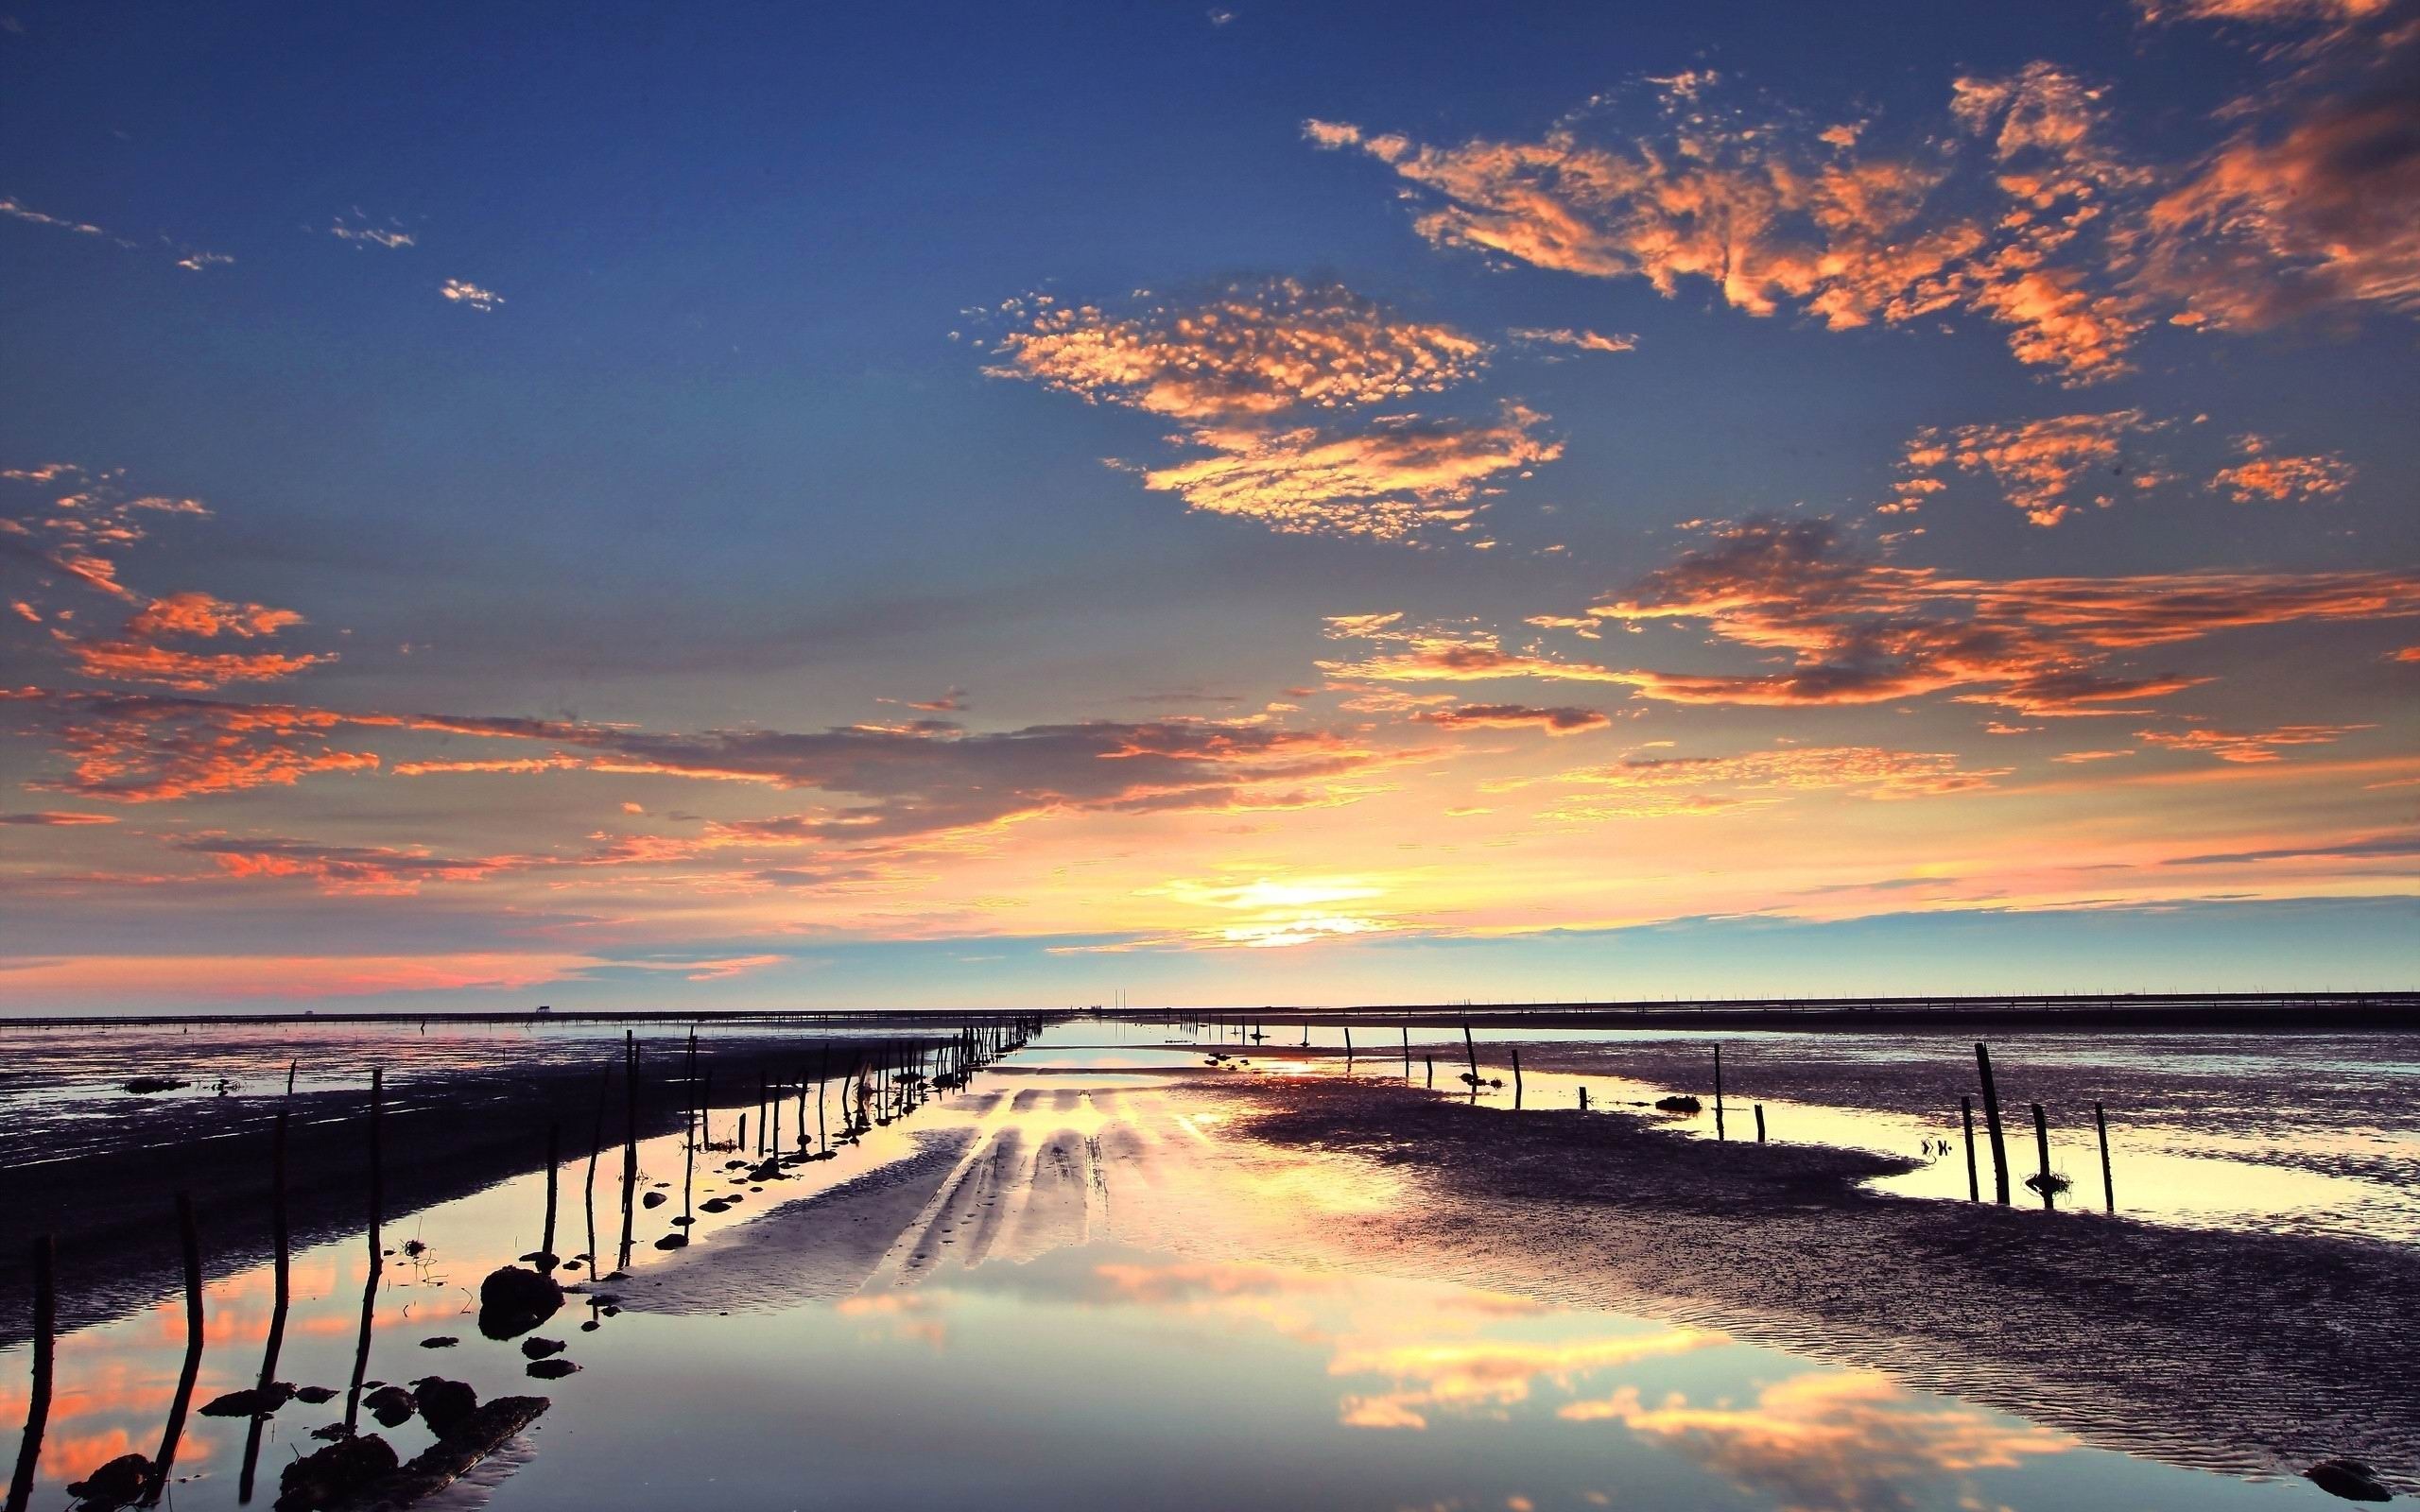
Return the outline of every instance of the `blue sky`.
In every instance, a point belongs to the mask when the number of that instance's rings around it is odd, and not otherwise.
[[[2416,309],[2410,6],[2379,0],[2119,0],[2052,6],[711,8],[534,10],[16,7],[0,31],[0,955],[27,1002],[111,1008],[363,995],[406,1003],[593,1000],[1063,1002],[1111,976],[1186,1001],[1403,998],[1449,970],[1461,997],[1842,979],[1923,991],[1951,969],[1923,940],[1958,938],[1962,981],[2032,988],[2063,940],[2117,986],[2221,986],[2200,928],[2344,982],[2409,984],[2414,755]]]

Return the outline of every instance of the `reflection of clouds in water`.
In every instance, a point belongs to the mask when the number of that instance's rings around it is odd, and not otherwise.
[[[940,1315],[949,1304],[946,1293],[889,1293],[847,1297],[835,1304],[834,1311],[839,1316],[867,1320],[870,1325],[863,1333],[868,1340],[923,1344],[938,1351],[947,1346],[947,1324]]]
[[[1605,1398],[1566,1403],[1558,1414],[1568,1420],[1617,1420],[1633,1433],[1685,1455],[1750,1492],[1775,1497],[1795,1512],[1862,1512],[1916,1506],[1924,1484],[1988,1469],[2015,1469],[2025,1457],[2060,1453],[2075,1446],[2066,1436],[2031,1424],[2003,1420],[1962,1404],[1918,1407],[1910,1394],[1877,1373],[1806,1373],[1765,1387],[1753,1407],[1691,1406],[1676,1392],[1651,1408],[1634,1386],[1623,1386]]]
[[[1331,1376],[1384,1375],[1397,1383],[1397,1389],[1384,1393],[1348,1394],[1340,1400],[1340,1420],[1347,1426],[1388,1429],[1426,1429],[1429,1413],[1501,1417],[1506,1407],[1528,1400],[1535,1383],[1544,1381],[1568,1392],[1587,1374],[1651,1358],[1668,1357],[1727,1342],[1721,1333],[1676,1328],[1657,1333],[1564,1341],[1475,1340],[1349,1340],[1340,1345],[1328,1368]]]

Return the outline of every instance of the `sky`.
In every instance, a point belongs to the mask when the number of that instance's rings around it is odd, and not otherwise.
[[[1446,1002],[1910,992],[2411,988],[2420,961],[2420,4],[2411,0],[2103,0],[2103,4],[1278,5],[497,7],[21,5],[0,23],[0,1011]]]

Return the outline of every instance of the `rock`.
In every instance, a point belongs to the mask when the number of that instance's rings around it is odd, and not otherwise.
[[[140,1075],[129,1079],[121,1085],[125,1091],[137,1094],[148,1094],[182,1089],[191,1085],[189,1079],[153,1075]]]
[[[579,1371],[581,1367],[567,1359],[552,1358],[531,1362],[525,1367],[527,1375],[541,1379],[559,1379]]]
[[[642,1194],[641,1201],[643,1208],[651,1209],[664,1205],[669,1199],[664,1193],[651,1191]]]
[[[421,1417],[434,1435],[442,1438],[472,1415],[478,1403],[475,1390],[464,1383],[433,1376],[415,1383],[415,1396]]]
[[[528,1360],[538,1360],[561,1353],[565,1347],[564,1342],[535,1336],[522,1340],[521,1351]]]
[[[1659,1110],[1676,1113],[1694,1114],[1702,1110],[1703,1105],[1699,1099],[1691,1095],[1682,1094],[1658,1099],[1653,1106]]]
[[[342,1422],[335,1422],[319,1427],[310,1431],[310,1437],[323,1441],[337,1441],[353,1436],[353,1431]]]
[[[458,1336],[441,1335],[424,1338],[420,1341],[420,1348],[434,1349],[455,1348],[459,1342]]]
[[[310,1404],[321,1404],[334,1399],[338,1393],[332,1388],[315,1385],[298,1388],[293,1394],[295,1400]]]
[[[298,1394],[290,1383],[274,1383],[265,1387],[249,1388],[225,1394],[201,1406],[199,1410],[202,1416],[232,1418],[266,1417],[274,1413]]]
[[[88,1506],[97,1508],[122,1506],[134,1501],[142,1494],[153,1473],[152,1463],[141,1452],[130,1452],[109,1461],[81,1481],[70,1485],[65,1488]]]
[[[579,1327],[581,1332],[596,1332],[601,1327],[600,1323],[594,1318],[580,1323]]]
[[[654,1242],[654,1247],[660,1250],[671,1250],[686,1246],[690,1242],[685,1234],[676,1232],[666,1235]]]
[[[723,1197],[712,1197],[700,1204],[700,1211],[712,1213],[718,1213],[728,1211],[732,1204]]]
[[[563,1295],[561,1285],[550,1278],[535,1271],[508,1266],[499,1268],[486,1277],[481,1286],[479,1322],[482,1334],[493,1339],[508,1339],[531,1331],[561,1308]]]
[[[2335,1458],[2314,1465],[2305,1472],[2305,1477],[2325,1492],[2342,1499],[2364,1502],[2384,1503],[2393,1499],[2393,1493],[2379,1482],[2374,1469],[2364,1463],[2345,1458]]]
[[[274,1504],[277,1512],[306,1512],[339,1500],[398,1469],[400,1461],[391,1447],[375,1434],[343,1439],[285,1467],[280,1478],[280,1493]]]
[[[548,1251],[539,1250],[519,1256],[519,1260],[543,1271],[549,1271],[558,1267],[561,1263],[560,1259]]]
[[[414,1393],[400,1385],[389,1384],[371,1392],[363,1398],[361,1405],[384,1427],[398,1427],[412,1417],[416,1407]]]

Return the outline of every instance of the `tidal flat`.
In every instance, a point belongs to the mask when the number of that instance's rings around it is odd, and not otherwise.
[[[1973,1042],[1954,1036],[1488,1029],[1474,1037],[1389,1022],[1253,1028],[1085,1018],[1004,1026],[972,1051],[956,1022],[791,1026],[604,1027],[96,1030],[44,1057],[13,1030],[1,1152],[0,1423],[36,1415],[31,1243],[54,1234],[57,1338],[26,1505],[95,1505],[94,1472],[139,1454],[150,1477],[125,1499],[187,1506],[594,1506],[1217,1507],[2217,1508],[2325,1504],[2313,1467],[2360,1461],[2386,1494],[2420,1490],[2410,1426],[2420,1421],[2420,1228],[2413,1226],[2415,1041],[2408,1036],[2002,1035],[1993,1040],[2014,1200],[2001,1207],[1982,1142],[1972,1201],[1958,1098],[1975,1096]],[[434,1486],[383,1479],[313,1492],[289,1467],[373,1435],[398,1463],[458,1448],[459,1383],[476,1402],[544,1401]],[[505,1270],[561,1288],[533,1320],[499,1317],[487,1281]],[[276,1259],[269,1141],[286,1111],[286,1262]],[[181,1276],[175,1197],[184,1194],[198,1238],[199,1294]],[[2051,1201],[2021,1183],[2041,1159],[2027,1112],[2043,1102]],[[381,1067],[377,1193],[370,1192],[369,1065]],[[2091,1103],[2112,1134],[2104,1192]],[[129,1093],[137,1074],[188,1085]]]

